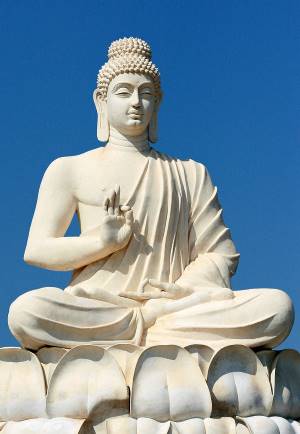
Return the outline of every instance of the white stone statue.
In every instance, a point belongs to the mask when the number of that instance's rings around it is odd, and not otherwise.
[[[56,159],[48,168],[42,181],[25,253],[25,261],[33,265],[52,270],[74,270],[71,282],[65,290],[49,287],[33,290],[19,297],[11,306],[9,316],[10,329],[23,347],[34,350],[47,345],[66,348],[88,343],[106,347],[118,343],[127,343],[145,346],[160,344],[174,344],[178,345],[203,344],[216,348],[232,344],[240,344],[250,347],[273,347],[282,342],[289,334],[293,321],[293,309],[291,301],[285,293],[276,289],[252,289],[234,292],[230,288],[230,279],[236,269],[239,257],[232,242],[228,228],[224,225],[216,191],[204,166],[192,160],[182,161],[159,152],[149,144],[156,142],[158,109],[161,98],[159,71],[151,61],[151,50],[148,44],[137,38],[124,38],[112,43],[108,55],[109,59],[99,72],[97,88],[93,94],[98,116],[98,138],[106,145],[80,155]],[[66,238],[65,233],[76,212],[80,220],[81,236]]]

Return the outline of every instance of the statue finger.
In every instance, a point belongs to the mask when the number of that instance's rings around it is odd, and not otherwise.
[[[137,293],[139,294],[143,294],[145,289],[145,286],[148,284],[149,280],[148,278],[145,278],[141,283],[138,288]]]
[[[108,212],[109,215],[113,215],[114,213],[114,206],[115,196],[116,192],[113,190],[110,195],[109,199]]]
[[[121,214],[120,213],[120,207],[119,209],[120,201],[120,186],[116,185],[115,192],[116,192],[114,206],[114,213],[117,215]]]
[[[104,200],[103,207],[104,213],[107,214],[108,212],[109,199],[108,197]]]
[[[125,212],[125,216],[126,224],[130,226],[131,227],[132,227],[134,219],[133,216],[133,212],[130,208],[130,210]]]
[[[145,292],[141,295],[145,298],[144,299],[150,300],[151,299],[162,299],[160,298],[168,299],[172,299],[174,298],[173,295],[168,293],[164,291],[147,291],[149,292]]]
[[[126,205],[120,205],[120,209],[124,214],[127,210],[128,211],[131,209],[130,206]]]
[[[73,294],[76,296],[81,297],[86,297],[86,292],[83,288],[79,287],[75,287],[73,290]]]
[[[135,292],[135,293],[128,292],[126,293],[120,293],[119,296],[125,298],[140,302],[143,302],[149,300],[149,297],[144,295],[143,293],[139,293]]]
[[[150,285],[163,291],[169,291],[170,289],[170,283],[164,282],[162,282],[156,279],[149,279],[149,283]]]

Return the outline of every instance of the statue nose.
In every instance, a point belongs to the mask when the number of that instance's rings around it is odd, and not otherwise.
[[[131,103],[133,107],[140,107],[141,104],[138,92],[133,92],[132,97]]]

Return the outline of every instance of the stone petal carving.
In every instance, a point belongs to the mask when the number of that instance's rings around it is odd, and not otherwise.
[[[232,345],[221,349],[216,353],[211,362],[209,369],[207,382],[211,391],[213,406],[213,416],[243,416],[243,417],[260,414],[264,415],[268,415],[272,404],[272,395],[271,386],[265,369],[252,350],[246,347],[238,345]]]
[[[5,434],[40,434],[38,433],[47,434],[79,434],[81,428],[84,421],[85,420],[60,418],[46,420],[48,419],[35,419],[27,420],[20,422],[8,422],[0,433]]]
[[[170,422],[172,421],[164,422],[158,422],[152,419],[142,417],[137,420],[137,434],[206,434],[204,423],[203,419],[191,419],[180,422]]]
[[[120,368],[113,357],[105,350],[99,347],[90,345],[82,345],[74,348],[64,355],[58,364],[51,377],[47,399],[47,411],[50,417],[57,417],[84,418],[101,416],[102,417],[108,417],[114,414],[122,414],[128,411],[128,392],[123,375]]]
[[[281,417],[275,416],[271,417],[259,416],[254,416],[250,417],[241,419],[245,425],[249,430],[250,434],[298,434],[299,427],[299,423],[295,421],[289,421]]]
[[[237,422],[236,427],[236,433],[239,434],[251,434],[247,426],[243,423]]]
[[[134,374],[132,389],[131,404],[131,416],[138,418],[141,417],[148,417],[163,422],[170,420],[178,421],[196,417],[208,417],[211,413],[211,400],[208,388],[202,373],[197,363],[194,359],[185,349],[172,345],[161,345],[148,348],[139,357]]]
[[[274,360],[276,357],[278,353],[278,351],[272,350],[264,350],[257,352],[256,355],[261,362],[264,367],[266,371],[269,376],[271,375],[272,368]]]
[[[185,348],[197,361],[205,378],[207,378],[208,371],[209,365],[213,356],[215,352],[212,348],[206,345],[200,345],[194,344],[196,345],[190,345],[185,347]]]
[[[53,347],[45,347],[41,349],[36,354],[41,364],[45,374],[46,381],[48,386],[53,372],[57,365],[60,360],[68,350],[63,348]]]
[[[26,350],[18,348],[0,348],[0,421],[18,421],[31,418],[45,417],[46,397],[45,381],[42,368],[36,356],[32,353]]]
[[[242,418],[242,420],[245,424],[249,430],[250,434],[281,434],[279,429],[275,421],[268,417],[262,416],[250,416],[252,417]]]
[[[232,418],[228,417],[224,417],[219,419],[208,418],[204,420],[205,430],[205,434],[236,434],[236,427],[235,420]]]
[[[171,422],[158,422],[152,419],[148,418],[140,418],[138,419],[137,420],[137,434],[170,434],[172,433]]]
[[[300,434],[300,423],[296,421],[291,421],[291,424],[294,430],[295,434]]]
[[[190,419],[185,421],[179,422],[172,422],[172,429],[173,427],[172,434],[206,434],[205,425],[203,420],[198,418],[193,418],[195,419]]]
[[[91,421],[86,421],[80,434],[136,434],[136,427],[137,423],[136,419],[131,418],[128,416],[120,416],[118,417],[114,417],[108,418],[104,420],[99,423],[94,423]]]
[[[127,385],[131,386],[132,384],[133,376],[135,367],[140,354],[144,351],[144,348],[136,345],[130,344],[119,344],[112,346],[108,349],[109,353],[113,356],[118,363],[122,370],[126,381]]]
[[[275,416],[270,418],[275,422],[279,429],[280,433],[281,434],[295,434],[294,428],[293,427],[289,421],[281,417]]]
[[[280,352],[274,361],[271,376],[271,382],[273,389],[274,396],[272,408],[270,414],[287,418],[296,419],[300,418],[300,354],[294,350],[285,350]]]

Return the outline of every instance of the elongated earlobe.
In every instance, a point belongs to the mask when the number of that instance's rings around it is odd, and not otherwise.
[[[94,93],[94,100],[98,116],[97,127],[97,137],[99,141],[103,142],[107,142],[109,139],[109,127],[107,110],[107,106],[106,101],[104,101],[99,98],[99,94],[97,88]]]
[[[154,111],[151,118],[148,129],[148,138],[151,143],[156,143],[158,139],[158,112],[159,108],[162,98],[162,94],[161,92],[156,101]]]
[[[151,118],[148,129],[148,136],[149,140],[151,143],[155,143],[157,142],[158,134],[158,128],[157,115],[157,111],[154,111]]]
[[[98,114],[97,131],[97,137],[99,141],[103,142],[107,142],[109,139],[109,126],[107,112],[107,107],[106,102],[102,101],[100,103],[100,110]]]

